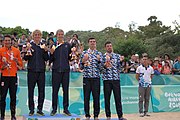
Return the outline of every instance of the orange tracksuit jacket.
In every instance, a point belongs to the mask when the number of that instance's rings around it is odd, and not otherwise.
[[[12,55],[13,57],[18,59],[18,66],[22,67],[23,64],[22,61],[20,54],[20,50],[19,49],[12,46],[11,47],[10,49],[9,49],[5,47],[0,48],[0,63],[1,75],[3,76],[7,76],[11,77],[12,76],[16,76],[17,72],[18,69],[17,64],[13,59],[12,61]],[[2,69],[4,63],[3,61],[3,57],[7,58],[6,59],[6,61],[8,61],[11,66],[8,70],[8,68]]]

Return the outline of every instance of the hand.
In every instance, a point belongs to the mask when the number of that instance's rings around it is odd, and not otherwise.
[[[11,65],[10,64],[6,62],[6,63],[3,64],[1,69],[3,70],[7,68],[7,69],[11,68]]]
[[[107,68],[111,68],[112,66],[111,62],[105,62],[104,66]]]
[[[51,54],[53,54],[55,50],[53,47],[49,50]]]
[[[97,55],[97,60],[100,61],[100,55]]]
[[[82,60],[83,64],[84,63],[89,59],[89,57],[87,53],[85,54],[84,55],[84,56]]]
[[[13,59],[17,64],[18,66],[18,59],[17,58],[13,58]]]
[[[27,43],[26,47],[27,45],[26,49],[29,50],[30,50],[32,45],[29,43]]]
[[[75,52],[76,51],[76,47],[74,47],[70,49],[72,50],[70,51]]]
[[[1,69],[3,70],[7,68],[9,66],[7,64],[3,64]]]
[[[47,51],[48,51],[48,47],[46,46],[44,46],[44,50]]]

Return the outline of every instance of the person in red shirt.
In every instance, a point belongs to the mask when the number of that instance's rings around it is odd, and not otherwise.
[[[159,64],[159,58],[157,57],[155,57],[154,61],[153,66],[152,66],[154,70],[154,74],[156,75],[160,75],[162,71],[162,66],[163,65]]]
[[[170,64],[169,61],[165,61],[165,65],[163,66],[162,67],[162,73],[165,74],[171,74],[172,69]]]
[[[1,115],[1,120],[4,120],[5,114],[6,102],[6,98],[8,90],[9,88],[10,100],[10,104],[11,116],[11,120],[16,120],[15,114],[16,106],[16,98],[17,84],[18,86],[17,79],[17,72],[18,68],[21,68],[23,64],[22,65],[22,60],[21,58],[19,49],[16,48],[11,45],[11,36],[9,35],[5,35],[4,38],[4,47],[0,48],[0,61],[1,77],[1,81],[0,85],[1,95],[0,103]]]

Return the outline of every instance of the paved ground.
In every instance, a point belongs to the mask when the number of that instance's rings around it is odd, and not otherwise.
[[[180,120],[180,112],[162,112],[158,113],[150,113],[151,116],[149,117],[139,117],[139,114],[125,114],[124,117],[128,119],[126,120]],[[17,120],[22,120],[22,118],[23,117],[19,116],[18,115]],[[8,116],[7,115],[5,120],[10,120],[10,117]],[[105,115],[101,115],[100,118],[105,118]],[[115,118],[116,116],[117,115],[113,115],[112,118]]]

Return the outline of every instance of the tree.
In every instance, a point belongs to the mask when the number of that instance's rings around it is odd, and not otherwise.
[[[177,21],[176,19],[173,23],[175,27],[174,32],[174,33],[179,34],[180,34],[180,25]]]
[[[133,21],[130,21],[132,22],[128,25],[129,29],[129,32],[132,33],[135,31],[136,31],[136,24],[138,24]]]
[[[141,40],[134,39],[128,38],[128,39],[123,41],[119,41],[115,47],[114,45],[114,50],[115,52],[125,56],[129,58],[131,55],[137,53],[137,54],[141,54],[145,52],[146,52],[146,47],[142,42]]]
[[[48,38],[49,33],[46,31],[42,31],[42,38],[46,40],[47,36]]]
[[[180,54],[180,46],[179,48],[180,42],[180,35],[162,35],[164,36],[152,38],[147,40],[146,42],[147,50],[148,52],[151,57],[162,56],[166,53],[167,53],[173,58],[174,58]]]
[[[157,17],[155,16],[151,16],[147,19],[150,23],[148,25],[144,26],[139,26],[138,29],[141,34],[141,36],[144,40],[147,39],[148,39],[160,36],[166,34],[173,34],[173,31],[171,31],[171,27],[169,26],[167,26],[163,25],[161,21],[157,20]]]

